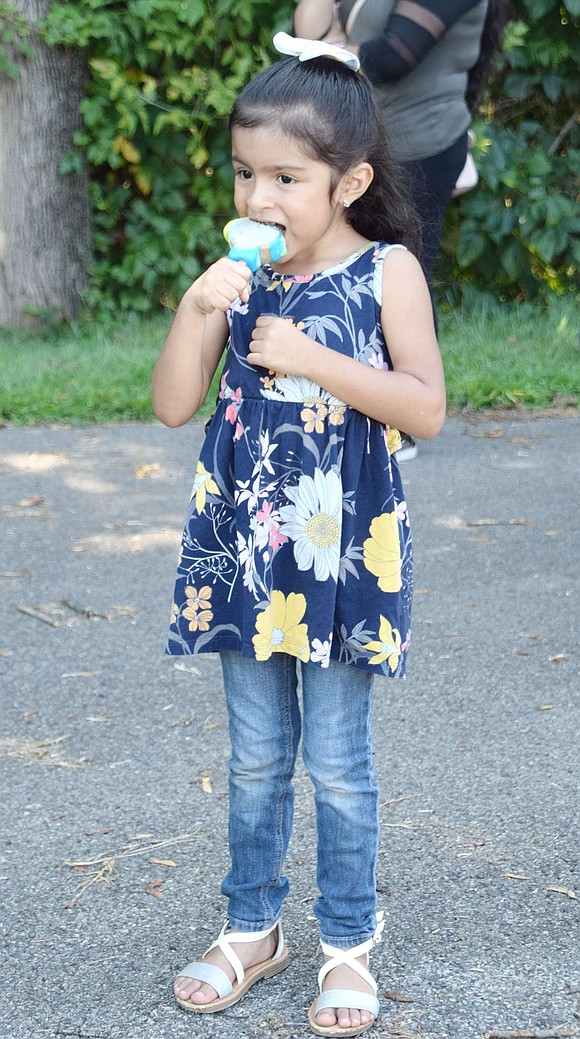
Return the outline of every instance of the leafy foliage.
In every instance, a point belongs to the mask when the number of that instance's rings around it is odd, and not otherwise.
[[[231,217],[232,184],[226,123],[232,101],[249,77],[272,60],[271,35],[290,24],[293,0],[255,0],[250,4],[226,0],[70,0],[52,3],[42,32],[47,44],[86,48],[91,73],[82,107],[84,127],[76,136],[76,148],[61,157],[60,175],[78,171],[86,157],[91,169],[94,265],[86,302],[103,314],[155,312],[160,300],[175,301],[206,264],[224,250],[220,227]],[[572,291],[580,259],[577,205],[580,147],[577,106],[580,59],[580,0],[512,0],[512,18],[475,127],[478,138],[475,155],[480,174],[479,188],[451,204],[438,293],[454,300],[491,292],[501,298],[542,299]],[[32,54],[30,28],[14,3],[0,0],[0,72],[15,77],[22,57]]]
[[[85,127],[76,137],[76,147],[86,155],[91,166],[95,262],[87,302],[101,311],[147,313],[158,307],[159,300],[179,297],[208,261],[223,251],[222,225],[233,215],[227,117],[237,93],[251,75],[272,61],[271,37],[278,28],[287,26],[293,4],[258,0],[248,5],[231,0],[130,0],[122,4],[101,0],[70,0],[52,5],[46,24],[46,42],[88,48],[91,79],[81,108]],[[79,157],[69,153],[62,159],[61,174],[73,169]]]
[[[18,56],[29,57],[34,53],[29,39],[30,29],[27,21],[14,4],[5,0],[0,0],[0,74],[6,75],[12,79],[16,79],[19,74]]]
[[[474,126],[478,140],[474,154],[481,178],[477,189],[452,205],[446,236],[447,278],[454,277],[468,299],[473,293],[472,285],[490,287],[500,297],[539,299],[573,290],[580,262],[580,215],[576,201],[579,189],[580,143],[578,101],[580,82],[580,0],[514,0],[514,18],[507,28],[501,60],[489,83],[489,95]]]

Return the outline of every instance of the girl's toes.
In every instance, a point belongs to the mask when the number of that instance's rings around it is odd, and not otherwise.
[[[199,988],[192,992],[188,998],[190,1002],[200,1005],[206,1004],[217,998],[217,991],[203,983]]]
[[[324,1009],[317,1014],[316,1017],[317,1024],[323,1027],[331,1027],[337,1024],[337,1017],[333,1010],[329,1009]]]
[[[339,1008],[338,1013],[338,1023],[341,1028],[348,1028],[352,1026],[356,1026],[360,1023],[357,1019],[358,1015],[357,1011]]]

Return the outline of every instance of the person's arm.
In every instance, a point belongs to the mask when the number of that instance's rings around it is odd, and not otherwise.
[[[384,259],[381,323],[393,365],[393,371],[378,370],[320,344],[283,319],[264,316],[258,319],[247,359],[251,363],[287,374],[304,376],[355,409],[372,418],[423,439],[429,439],[439,432],[445,417],[445,391],[442,365],[433,323],[431,298],[420,265],[413,255],[403,250],[392,250]]]
[[[334,5],[333,0],[301,0],[295,9],[292,25],[292,34],[299,38],[314,40],[322,40],[332,33],[334,17]]]
[[[477,4],[478,0],[397,0],[390,16],[381,35],[366,41],[359,46],[359,53],[362,69],[374,85],[398,80],[411,72],[429,53],[442,36],[460,17]]]
[[[205,399],[227,340],[228,328],[225,312],[238,296],[245,302],[249,297],[248,282],[252,274],[245,263],[223,258],[213,265],[191,285],[183,297],[160,355],[154,369],[152,383],[152,402],[155,415],[166,425],[173,427],[185,424],[199,410]]]

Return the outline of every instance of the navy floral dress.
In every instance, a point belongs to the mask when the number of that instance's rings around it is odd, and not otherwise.
[[[288,319],[313,339],[379,370],[392,367],[380,324],[382,261],[391,245],[374,242],[331,269],[308,276],[288,277],[263,266],[253,275],[249,303],[235,302],[228,312],[230,334],[216,410],[209,424],[197,468],[181,548],[167,652],[171,656],[233,649],[261,661],[280,651],[325,668],[331,658],[395,678],[403,676],[409,642],[412,589],[412,557],[410,528],[398,465],[392,455],[401,441],[398,433],[352,408],[305,378],[285,375],[249,364],[246,359],[257,316],[270,313]]]

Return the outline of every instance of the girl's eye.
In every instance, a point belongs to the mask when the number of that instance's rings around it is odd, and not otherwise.
[[[247,180],[251,179],[252,175],[250,171],[246,169],[240,169],[235,172],[235,177],[243,180]]]
[[[290,184],[294,182],[294,178],[290,177],[289,175],[281,174],[279,177],[281,183],[285,185]]]

